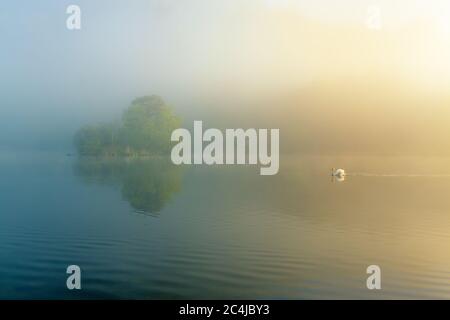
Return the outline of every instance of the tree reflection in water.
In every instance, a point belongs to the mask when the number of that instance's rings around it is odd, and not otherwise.
[[[154,214],[160,212],[172,197],[173,195],[181,190],[182,168],[176,166],[171,163],[170,159],[163,157],[129,158],[109,158],[87,157],[80,157],[76,162],[74,166],[75,175],[83,179],[84,182],[89,184],[93,183],[102,185],[119,186],[123,197],[137,212],[148,214]]]

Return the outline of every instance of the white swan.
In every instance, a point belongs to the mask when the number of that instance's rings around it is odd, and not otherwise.
[[[335,177],[342,178],[346,176],[345,170],[343,169],[338,169],[332,168],[332,176]]]

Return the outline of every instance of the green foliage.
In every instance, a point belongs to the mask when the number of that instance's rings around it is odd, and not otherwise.
[[[180,120],[173,114],[171,110],[160,97],[157,96],[141,97],[133,101],[131,106],[124,112],[122,119],[123,125],[121,135],[123,139],[122,142],[127,146],[139,153],[155,152],[162,153],[168,152],[170,148],[170,136],[172,131],[180,126]]]
[[[114,149],[116,148],[116,141],[118,133],[118,127],[112,124],[101,124],[97,125],[88,125],[81,128],[76,134],[74,139],[75,145],[80,155],[97,155],[110,153],[114,153]]]
[[[122,123],[118,125],[110,124],[90,125],[82,127],[75,135],[75,145],[80,155],[151,155],[168,153],[170,149],[170,136],[173,130],[180,126],[180,120],[165,103],[160,97],[154,95],[139,98],[134,100],[131,105],[123,114],[122,119]]]

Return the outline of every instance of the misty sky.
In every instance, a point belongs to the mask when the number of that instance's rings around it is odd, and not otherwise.
[[[55,0],[29,1],[18,0],[0,2],[0,34],[1,38],[0,63],[0,149],[37,148],[70,150],[72,134],[81,124],[116,119],[135,97],[152,94],[162,95],[187,122],[194,119],[210,121],[211,125],[234,127],[242,126],[282,128],[281,149],[319,153],[342,152],[385,153],[450,153],[449,99],[450,67],[450,4],[446,1],[383,1],[219,0],[65,1]],[[70,4],[80,5],[82,12],[82,31],[66,30],[66,7]],[[382,15],[382,30],[370,30],[366,24],[369,5],[377,4]]]

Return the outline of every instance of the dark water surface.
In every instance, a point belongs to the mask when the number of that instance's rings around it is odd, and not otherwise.
[[[292,299],[335,298],[450,298],[450,159],[439,158],[383,157],[311,157],[281,156],[280,173],[275,176],[259,176],[259,168],[246,166],[176,167],[167,160],[159,158],[133,160],[81,159],[59,155],[23,155],[3,153],[0,158],[0,298],[226,298],[288,298]],[[69,291],[66,287],[66,267],[72,264],[80,265],[82,272],[82,291]],[[382,268],[382,291],[366,289],[366,268],[373,263]],[[343,182],[332,182],[328,174],[332,166],[344,167],[351,175]]]

